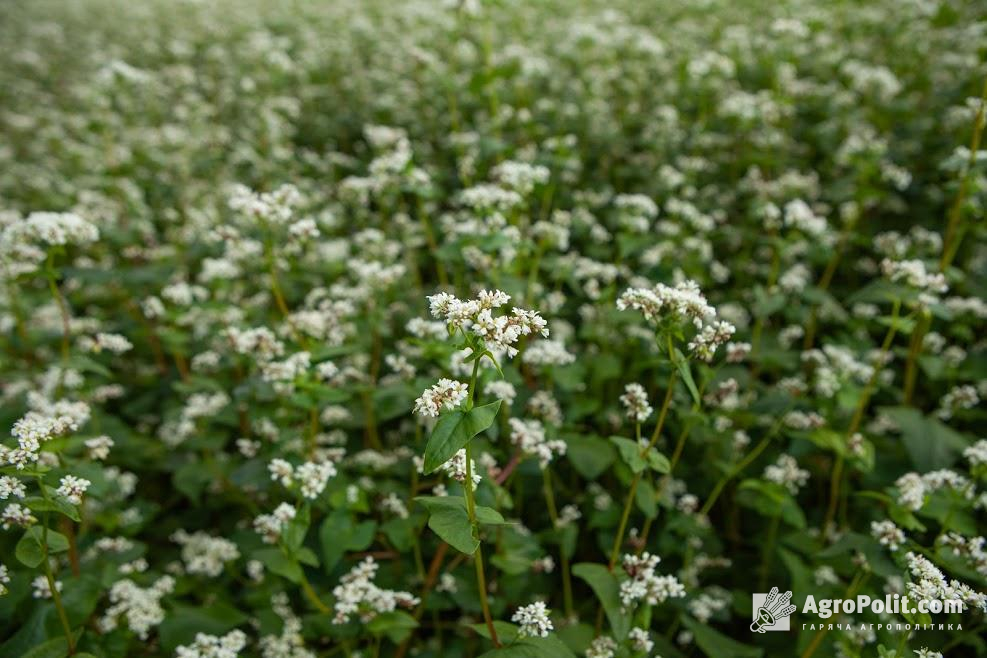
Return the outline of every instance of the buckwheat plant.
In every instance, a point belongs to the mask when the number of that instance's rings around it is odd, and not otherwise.
[[[987,67],[985,3],[957,0],[779,1],[491,0],[209,0],[0,2],[0,534],[0,657],[485,658],[894,658],[987,656],[987,245]],[[752,633],[753,593],[791,590],[791,631]],[[872,606],[821,610],[820,601],[865,599]]]

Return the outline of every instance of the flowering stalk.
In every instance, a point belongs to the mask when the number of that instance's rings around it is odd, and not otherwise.
[[[968,191],[971,172],[975,164],[985,124],[985,110],[987,110],[987,80],[985,80],[982,90],[979,107],[975,117],[973,134],[971,138],[969,159],[963,176],[961,180],[958,194],[950,210],[947,228],[944,238],[942,255],[940,261],[940,271],[945,272],[952,263],[958,249],[964,229],[962,220],[964,216],[963,207]]]
[[[61,597],[51,567],[48,548],[49,515],[46,511],[43,517],[42,536],[41,546],[43,557],[42,563],[47,581],[57,613],[67,641],[68,652],[70,656],[75,654],[75,641]],[[46,501],[48,500],[43,483],[39,477],[38,482]]]
[[[884,362],[897,331],[901,304],[900,300],[894,301],[890,326],[884,338],[878,358],[872,374],[864,387],[844,439],[844,445],[856,433],[863,419],[863,416],[880,373],[880,369]],[[826,514],[822,527],[824,532],[829,528],[835,517],[837,507],[840,497],[844,463],[844,455],[838,452],[831,474],[831,481],[830,496]]]
[[[768,447],[774,437],[783,426],[783,420],[778,420],[774,426],[752,450],[726,474],[720,478],[698,514],[703,517],[709,513],[728,482],[737,476],[759,457],[762,452]]]
[[[869,578],[871,572],[865,571],[858,571],[851,582],[842,598],[846,600],[852,599]],[[800,658],[811,658],[819,647],[826,635],[827,631],[827,626],[832,629],[832,624],[820,624],[820,628],[810,644],[801,655]],[[907,633],[903,635],[907,636]]]
[[[608,568],[612,571],[618,560],[631,509],[635,499],[636,491],[644,471],[642,471],[634,475],[627,497],[610,557]],[[646,447],[641,450],[640,457],[645,457],[657,442],[664,424],[671,401],[679,369],[673,368],[667,384],[666,394],[662,404],[658,419],[650,440]],[[672,347],[669,341],[670,355]]]
[[[985,110],[987,110],[987,80],[985,80],[981,95],[979,108],[975,116],[970,145],[970,153],[957,195],[949,211],[947,228],[939,267],[940,273],[945,273],[952,263],[958,249],[962,232],[963,207],[969,188],[970,174],[975,164],[985,124]],[[905,369],[903,395],[903,405],[911,405],[917,373],[917,363],[923,348],[923,340],[931,325],[932,319],[930,313],[926,312],[921,315],[915,328],[912,333]]]
[[[482,542],[479,542],[476,549],[474,560],[478,588],[484,620],[492,641],[496,647],[501,647],[493,622],[487,597],[486,579],[484,571],[482,551]],[[471,441],[468,441],[465,446],[465,460],[466,476],[463,483],[463,487],[467,505],[467,512],[474,536],[479,540],[479,525],[476,517],[472,470]],[[466,411],[473,409],[473,404],[480,359],[476,358],[474,362],[466,402]]]
[[[62,326],[62,334],[60,346],[61,366],[56,390],[59,395],[64,384],[65,371],[67,370],[70,350],[70,320],[67,305],[58,287],[57,280],[57,274],[54,264],[54,254],[49,252],[45,271],[50,290],[56,302],[60,314]]]
[[[562,571],[564,610],[567,618],[571,618],[574,613],[569,557],[563,546],[560,545],[560,559]],[[549,515],[554,528],[558,528],[559,517],[555,500],[550,469],[547,467],[542,470],[544,492]]]
[[[856,226],[858,216],[856,214],[853,219],[846,224],[840,236],[817,286],[820,291],[827,291],[836,272],[845,248]],[[806,328],[803,343],[803,350],[808,350],[812,348],[817,327],[819,306],[813,305]]]

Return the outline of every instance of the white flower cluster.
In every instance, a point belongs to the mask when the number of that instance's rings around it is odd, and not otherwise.
[[[87,455],[90,460],[103,461],[109,456],[111,448],[114,446],[114,441],[108,436],[103,435],[84,440],[84,443],[88,451]]]
[[[909,551],[906,555],[907,564],[913,580],[907,584],[907,591],[912,600],[929,602],[936,601],[959,601],[965,606],[979,607],[983,612],[987,612],[987,595],[975,591],[966,584],[956,580],[947,581],[943,573],[931,562],[926,557]]]
[[[0,563],[0,597],[7,593],[6,585],[10,583],[10,577],[8,568],[4,565]]]
[[[951,551],[954,555],[964,558],[971,568],[983,576],[987,576],[987,540],[982,536],[967,538],[955,532],[951,532],[939,537],[938,543]]]
[[[799,230],[810,237],[818,239],[825,238],[828,232],[828,226],[825,218],[816,215],[808,204],[800,199],[796,199],[786,204],[784,210],[784,221],[785,225]]]
[[[856,358],[851,350],[841,346],[826,345],[821,349],[812,349],[801,354],[801,360],[805,363],[809,363],[813,365],[814,388],[816,392],[825,397],[832,398],[848,380],[862,384],[868,381],[874,373],[874,366],[864,363]]]
[[[566,350],[564,343],[560,340],[541,340],[532,344],[525,352],[522,357],[522,361],[527,364],[534,365],[567,365],[573,363],[576,359],[575,355]]]
[[[247,356],[252,356],[261,361],[276,358],[282,356],[284,352],[284,345],[271,330],[265,327],[259,327],[242,330],[236,327],[228,327],[224,332],[225,337],[230,343],[235,353]]]
[[[142,588],[129,579],[118,581],[111,586],[109,593],[110,606],[98,623],[100,630],[106,634],[118,628],[118,618],[124,616],[128,628],[140,638],[146,639],[152,628],[160,624],[165,619],[165,613],[161,603],[162,598],[173,591],[175,582],[171,576],[163,576],[150,587]]]
[[[448,293],[440,293],[428,297],[431,315],[443,320],[452,328],[471,332],[484,340],[487,347],[493,351],[504,351],[511,359],[519,352],[514,345],[523,335],[540,334],[545,337],[549,336],[547,322],[535,311],[530,311],[514,307],[511,314],[494,317],[493,310],[507,304],[511,297],[502,291],[492,291],[482,290],[476,299],[463,301]]]
[[[340,583],[332,592],[336,600],[334,606],[335,613],[334,624],[346,623],[355,614],[365,623],[379,614],[392,611],[398,607],[411,608],[418,605],[420,600],[407,592],[387,590],[377,587],[373,582],[379,566],[372,557],[367,557],[341,578]]]
[[[954,387],[941,398],[936,415],[943,420],[947,420],[951,419],[957,410],[974,408],[979,402],[980,398],[977,389],[970,385],[960,385]]]
[[[310,352],[301,351],[281,361],[268,361],[260,363],[260,369],[262,377],[265,381],[271,383],[276,392],[282,395],[289,395],[295,390],[294,381],[308,370],[310,366]]]
[[[262,538],[265,543],[272,544],[276,544],[280,538],[286,524],[295,518],[297,512],[295,507],[287,503],[282,503],[270,514],[263,514],[259,515],[254,519],[253,524],[254,529]]]
[[[564,455],[567,450],[567,444],[559,439],[546,439],[544,427],[541,422],[534,420],[524,420],[512,418],[508,421],[511,430],[510,441],[523,452],[538,458],[541,468],[545,468],[555,457]]]
[[[628,637],[631,647],[635,652],[642,652],[647,656],[654,647],[654,643],[651,639],[647,629],[638,627],[630,629]]]
[[[881,263],[881,270],[884,276],[895,282],[903,282],[909,286],[930,294],[941,294],[947,292],[948,288],[944,274],[937,272],[928,272],[924,262],[920,260],[904,260],[898,261],[886,258]]]
[[[539,165],[532,165],[525,162],[513,161],[503,161],[491,170],[492,177],[502,185],[522,195],[528,195],[538,185],[542,185],[548,182],[551,174],[547,167]]]
[[[968,499],[973,498],[973,489],[968,479],[959,474],[947,469],[942,469],[919,475],[913,472],[904,474],[896,480],[895,485],[899,493],[897,502],[908,509],[914,511],[918,511],[924,506],[927,495],[942,488],[947,487],[961,493]]]
[[[625,386],[625,392],[619,397],[620,401],[625,407],[628,418],[637,423],[643,423],[649,418],[653,411],[652,407],[649,403],[647,393],[643,387],[638,383],[630,383]]]
[[[85,493],[91,484],[90,480],[69,475],[61,477],[60,485],[56,491],[57,494],[63,497],[70,503],[74,505],[80,505],[82,502],[82,497]]]
[[[261,638],[258,644],[262,658],[316,658],[316,654],[305,647],[302,631],[302,622],[294,613],[290,607],[287,594],[282,591],[272,596],[271,602],[272,610],[283,620],[283,626],[280,635],[267,635]]]
[[[608,636],[601,636],[594,639],[590,644],[585,653],[585,658],[615,658],[618,647],[617,642],[612,638]]]
[[[27,527],[37,522],[37,518],[33,516],[28,508],[22,506],[16,503],[9,503],[0,514],[0,527],[6,530],[12,526]]]
[[[18,440],[18,447],[13,449],[0,445],[0,465],[8,464],[22,470],[28,463],[38,462],[40,456],[41,444],[55,437],[77,429],[89,419],[90,409],[85,403],[62,400],[51,404],[39,397],[28,400],[34,408],[15,423],[11,431],[12,436]]]
[[[287,224],[293,217],[295,208],[301,204],[302,200],[301,194],[295,186],[286,183],[270,193],[258,193],[241,184],[234,186],[228,202],[230,209],[254,223],[277,225]]]
[[[543,601],[537,601],[526,606],[519,607],[513,615],[511,621],[520,625],[518,633],[519,637],[547,637],[554,628],[553,624],[549,616],[550,612]]]
[[[191,534],[181,529],[172,534],[171,540],[182,546],[181,555],[187,571],[191,574],[200,574],[212,577],[217,577],[222,573],[225,563],[238,559],[240,554],[236,544],[226,539],[218,537],[213,537],[204,532],[200,531]]]
[[[656,284],[653,289],[641,288],[628,288],[618,299],[616,303],[619,310],[639,310],[648,321],[659,325],[667,323],[691,323],[698,332],[688,344],[688,348],[696,357],[706,361],[711,360],[717,348],[728,341],[736,333],[736,328],[728,322],[716,319],[716,310],[708,302],[695,281],[686,280],[673,287],[660,283]]]
[[[124,335],[105,333],[98,333],[96,336],[91,338],[87,336],[80,339],[80,345],[84,350],[95,353],[99,353],[105,351],[115,354],[122,354],[133,349],[133,345]]]
[[[431,417],[438,416],[441,409],[451,410],[457,407],[466,399],[468,392],[468,384],[446,378],[442,378],[435,384],[424,391],[420,397],[415,400],[414,411],[422,416]]]
[[[4,261],[9,273],[15,275],[35,271],[40,263],[44,261],[50,247],[73,245],[85,245],[99,240],[99,230],[95,225],[74,213],[35,212],[22,219],[16,219],[5,226],[0,234],[0,262]]]
[[[315,499],[324,491],[329,479],[337,475],[337,469],[331,461],[316,462],[308,461],[297,467],[282,459],[276,458],[269,463],[268,469],[273,480],[279,482],[286,487],[291,487],[298,481],[303,496],[310,499]]]
[[[972,446],[965,449],[963,455],[969,462],[971,466],[975,467],[987,464],[987,439],[981,439]]]
[[[670,598],[677,598],[686,596],[684,586],[674,576],[656,574],[656,568],[661,558],[644,551],[640,556],[625,553],[622,562],[623,569],[629,578],[621,583],[619,592],[622,605],[625,610],[633,609],[641,600],[653,606],[659,604]]]
[[[202,633],[197,633],[192,644],[188,645],[181,645],[176,648],[176,658],[237,658],[247,643],[247,637],[245,633],[237,629],[222,636],[215,636]]]
[[[878,540],[881,545],[886,546],[893,552],[898,550],[899,547],[904,543],[906,538],[904,532],[899,528],[890,520],[879,521],[871,522],[871,533],[874,538]]]
[[[763,476],[767,481],[779,484],[783,486],[793,495],[798,493],[799,489],[807,483],[810,475],[808,471],[803,469],[799,468],[797,461],[791,456],[786,454],[781,454],[775,464],[767,466],[764,471]]]
[[[443,464],[441,468],[451,477],[461,483],[465,483],[467,478],[466,459],[466,449],[460,449],[450,460]],[[478,472],[475,461],[470,459],[470,471],[472,482],[472,488],[474,491],[482,479],[482,477]]]
[[[49,599],[53,598],[51,584],[45,575],[39,575],[33,579],[32,584],[33,590],[32,597],[36,599]],[[63,589],[63,583],[58,580],[54,580],[55,589],[60,593]]]
[[[26,489],[23,483],[13,476],[0,476],[0,500],[5,500],[11,497],[22,499],[26,496]]]

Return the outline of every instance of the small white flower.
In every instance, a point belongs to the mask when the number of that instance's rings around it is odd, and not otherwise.
[[[450,410],[455,408],[466,399],[469,388],[467,384],[454,380],[442,378],[433,386],[425,390],[415,402],[414,411],[422,416],[431,417],[438,416],[440,409]]]
[[[554,627],[549,615],[550,612],[543,601],[537,601],[529,605],[518,608],[512,617],[511,621],[520,624],[519,636],[547,637]]]

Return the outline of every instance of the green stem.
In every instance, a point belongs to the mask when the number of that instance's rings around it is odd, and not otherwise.
[[[46,275],[50,290],[55,300],[60,313],[62,328],[62,335],[60,344],[61,366],[55,395],[61,395],[65,373],[68,367],[70,348],[70,318],[66,302],[58,287],[57,280],[57,275],[54,265],[54,255],[49,252],[46,268]]]
[[[862,392],[853,416],[845,435],[844,444],[858,431],[877,380],[898,329],[898,323],[901,304],[900,300],[894,300],[891,322],[882,344],[879,356],[874,366],[873,372]],[[834,520],[840,498],[844,464],[844,456],[842,452],[838,452],[831,474],[831,491],[823,526],[823,532],[827,531]]]
[[[980,106],[975,117],[973,133],[971,138],[969,159],[961,181],[957,196],[950,210],[947,228],[944,239],[943,253],[940,262],[940,271],[945,272],[952,263],[961,242],[960,237],[963,231],[962,221],[964,216],[963,207],[968,191],[971,171],[975,165],[985,123],[985,107],[987,107],[987,80],[985,80],[980,99]]]
[[[768,446],[774,437],[783,425],[783,421],[779,420],[774,426],[756,446],[739,462],[726,474],[719,480],[700,511],[700,516],[704,516],[709,513],[728,482],[738,475],[757,459]]]
[[[637,488],[643,475],[643,471],[634,475],[627,497],[610,557],[608,569],[612,570],[617,562],[630,514],[635,498]],[[655,428],[648,444],[640,453],[643,458],[655,445],[659,437],[667,416],[674,390],[678,370],[673,368],[668,381],[666,393]]]
[[[472,475],[471,456],[471,442],[467,442],[465,448],[466,477],[463,484],[467,505],[467,511],[474,535],[478,541],[474,559],[478,589],[483,616],[491,639],[496,647],[501,647],[493,622],[488,602],[486,582],[483,563],[482,544],[479,540],[479,525],[476,517]],[[472,393],[475,383],[478,360],[474,364],[474,369],[470,389],[468,405],[472,406]]]
[[[323,614],[330,614],[331,610],[322,602],[312,587],[304,573],[304,569],[296,560],[296,565],[298,568],[301,575],[300,583],[304,593],[311,603]]]
[[[566,619],[573,618],[574,610],[569,560],[564,546],[560,545],[560,558],[562,574],[564,608]],[[547,467],[542,470],[546,502],[553,527],[558,528],[558,516],[550,471]]]
[[[42,539],[43,565],[44,571],[56,610],[67,641],[69,655],[75,655],[75,641],[61,597],[51,567],[48,548],[48,530],[49,515],[46,511],[43,520]],[[37,481],[43,497],[47,502],[51,502],[40,476]]]

